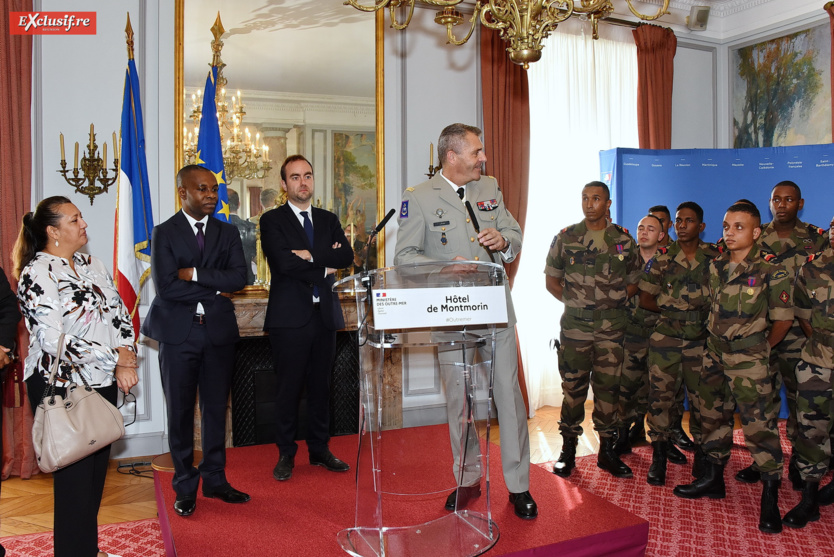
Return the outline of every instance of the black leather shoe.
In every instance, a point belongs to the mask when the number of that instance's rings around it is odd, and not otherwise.
[[[669,442],[667,448],[667,457],[669,462],[679,465],[683,465],[687,463],[687,459],[685,455],[671,442]]]
[[[173,507],[177,515],[184,517],[190,516],[194,513],[196,506],[196,494],[192,495],[181,495],[177,494]]]
[[[229,483],[227,483],[215,488],[207,488],[204,484],[202,491],[204,497],[211,498],[217,498],[226,503],[231,503],[236,504],[248,502],[251,499],[249,495],[233,488]]]
[[[819,521],[820,515],[818,501],[818,481],[809,481],[804,483],[802,494],[802,498],[799,504],[788,512],[782,520],[783,524],[792,528],[804,528],[808,522]]]
[[[538,513],[537,509],[537,505],[528,491],[520,493],[509,493],[509,502],[513,504],[516,516],[523,519],[532,519],[536,518]]]
[[[673,494],[679,497],[689,499],[695,499],[706,497],[713,499],[723,499],[726,495],[725,485],[723,476],[724,466],[706,461],[704,467],[704,474],[699,478],[689,484],[679,485],[673,489]]]
[[[329,451],[318,455],[310,454],[309,461],[311,465],[324,467],[328,470],[334,472],[346,472],[350,470],[350,466],[337,458]]]
[[[750,484],[759,482],[761,478],[760,472],[754,469],[752,464],[744,469],[739,470],[735,476],[735,479],[741,482]]]
[[[569,477],[575,466],[575,455],[578,441],[576,437],[563,437],[563,447],[559,458],[555,464],[554,463],[553,473],[561,477],[565,478]]]
[[[292,477],[292,473],[294,466],[294,456],[289,456],[281,455],[273,471],[273,478],[279,481],[284,481],[288,480]]]
[[[614,449],[614,440],[610,437],[600,438],[600,448],[598,458],[597,466],[602,469],[607,471],[615,477],[622,478],[633,478],[633,471],[624,463],[620,459]]]
[[[680,421],[679,421],[670,428],[670,440],[681,449],[688,451],[694,450],[694,443],[688,436],[683,429]]]
[[[759,530],[765,533],[780,533],[782,530],[782,518],[778,506],[778,490],[781,480],[764,480],[761,501],[761,509],[759,525]]]
[[[448,511],[453,512],[456,508],[456,504],[458,500],[458,494],[460,494],[460,503],[457,508],[462,509],[466,508],[470,502],[481,496],[481,491],[480,484],[470,486],[462,486],[455,490],[453,490],[447,498],[444,508]]]

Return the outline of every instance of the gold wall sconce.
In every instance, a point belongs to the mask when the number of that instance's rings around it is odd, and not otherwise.
[[[88,196],[92,206],[96,195],[107,193],[108,189],[116,180],[119,174],[119,158],[117,137],[114,131],[113,136],[113,174],[111,178],[107,166],[107,146],[106,142],[102,145],[103,158],[98,156],[98,146],[95,142],[94,124],[91,124],[90,129],[89,142],[86,147],[86,152],[79,164],[79,143],[75,141],[74,158],[74,164],[71,170],[67,168],[63,133],[60,134],[61,170],[58,170],[69,184],[75,188],[75,192],[83,194]]]

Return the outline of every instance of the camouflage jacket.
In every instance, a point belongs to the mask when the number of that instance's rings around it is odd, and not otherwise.
[[[707,327],[710,334],[717,336],[724,340],[735,340],[745,338],[758,333],[764,333],[769,327],[768,321],[793,321],[792,290],[792,278],[782,265],[773,262],[773,255],[760,252],[755,244],[745,259],[737,265],[733,272],[729,272],[730,252],[724,252],[711,262],[709,281],[711,308]]]
[[[706,332],[706,318],[710,308],[709,285],[709,264],[718,254],[717,246],[700,241],[694,260],[689,261],[678,243],[674,242],[669,247],[666,253],[657,255],[649,264],[640,284],[640,289],[655,297],[661,312],[655,331],[668,336],[688,340],[704,339]]]
[[[798,318],[809,321],[814,333],[805,343],[800,357],[809,363],[830,369],[834,367],[834,251],[830,247],[807,258],[807,262],[800,267],[797,274],[795,286],[795,313]]]
[[[828,236],[824,230],[816,226],[799,221],[788,238],[780,238],[772,223],[762,224],[762,232],[758,242],[763,250],[776,256],[773,261],[782,265],[793,280],[799,267],[805,262],[808,257],[823,250],[828,244]]]
[[[653,330],[659,318],[659,314],[655,312],[647,310],[639,306],[639,293],[629,299],[627,304],[629,311],[628,317],[629,331],[634,330],[641,329],[645,331]],[[641,280],[650,269],[658,255],[665,254],[668,248],[659,245],[655,256],[648,261],[644,261],[638,245],[637,248],[638,257],[642,270],[640,274]]]
[[[604,230],[602,245],[592,247],[585,220],[566,228],[554,237],[546,259],[545,273],[550,276],[564,279],[563,300],[567,308],[572,308],[601,311],[626,308],[628,284],[638,284],[640,274],[639,255],[636,244],[626,229],[611,222]]]

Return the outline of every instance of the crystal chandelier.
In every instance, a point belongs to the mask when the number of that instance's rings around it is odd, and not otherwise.
[[[345,0],[344,4],[366,12],[375,11],[389,7],[391,27],[401,31],[409,25],[416,2],[443,8],[435,17],[435,22],[446,27],[448,43],[460,46],[468,41],[479,21],[487,28],[498,30],[501,38],[508,43],[507,49],[511,61],[528,69],[530,63],[538,61],[541,57],[542,41],[562,22],[575,15],[592,23],[594,39],[598,38],[598,21],[611,15],[614,10],[611,0],[477,0],[467,34],[461,39],[456,38],[452,28],[464,22],[464,16],[454,8],[464,0],[377,0],[371,5],[361,5],[358,0]],[[669,0],[662,0],[662,4],[655,15],[645,15],[637,11],[632,4],[632,0],[626,0],[630,11],[639,19],[647,21],[655,20],[668,12]],[[405,19],[400,21],[396,15],[400,8],[408,11]]]
[[[222,75],[225,65],[219,57],[224,43],[219,39],[225,31],[218,12],[218,17],[212,29],[214,40],[212,44],[214,55],[212,65],[218,66],[216,95],[215,99],[220,136],[223,147],[223,155],[226,178],[229,183],[236,178],[247,179],[264,179],[272,168],[269,159],[268,146],[262,142],[261,134],[257,130],[253,139],[248,127],[243,127],[243,119],[246,114],[241,92],[237,90],[237,95],[232,97],[231,109],[226,97],[226,78]],[[184,154],[185,164],[195,164],[197,159],[197,150],[200,122],[202,115],[202,91],[198,90],[191,97],[192,104],[189,118],[193,123],[193,129],[189,130],[187,125],[184,126]]]

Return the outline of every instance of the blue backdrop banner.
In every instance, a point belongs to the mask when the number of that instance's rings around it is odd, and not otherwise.
[[[800,219],[826,229],[834,213],[834,201],[829,197],[834,178],[834,144],[747,149],[706,149],[674,150],[614,149],[600,152],[601,179],[612,188],[612,219],[631,231],[652,205],[662,204],[669,207],[673,220],[676,206],[685,201],[694,201],[704,208],[706,229],[702,239],[713,242],[721,238],[723,217],[727,207],[740,198],[746,198],[754,202],[760,211],[764,223],[772,218],[768,206],[772,187],[780,181],[791,180],[800,186],[806,204],[799,215]]]

